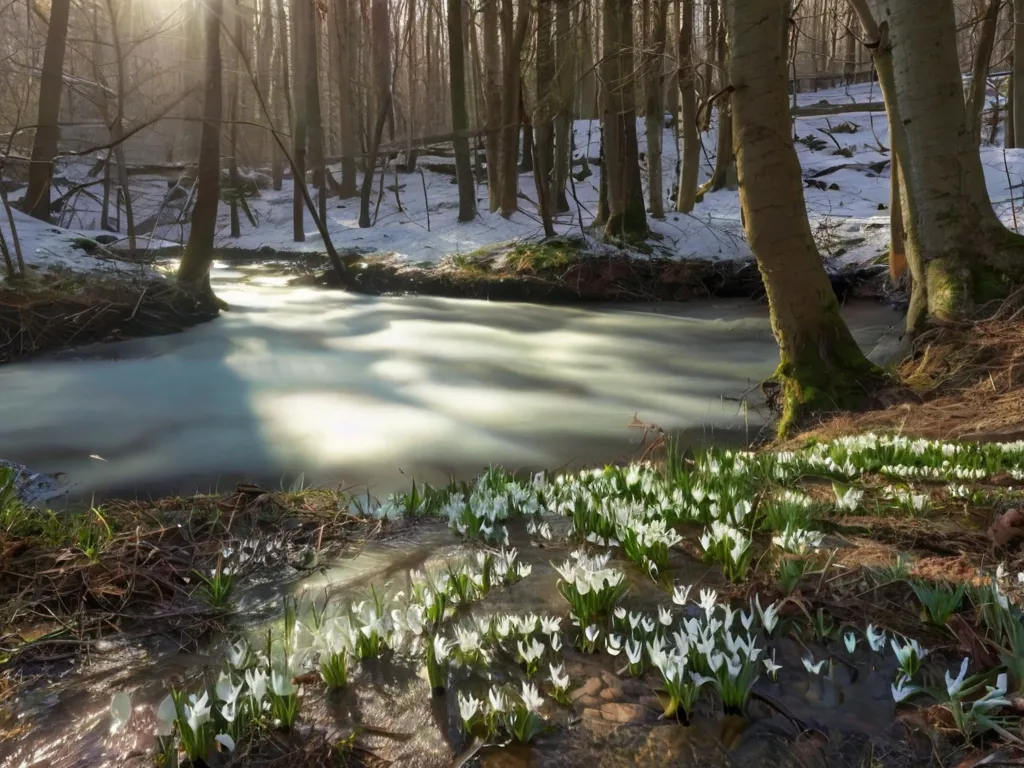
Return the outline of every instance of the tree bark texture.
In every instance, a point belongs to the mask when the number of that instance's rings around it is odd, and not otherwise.
[[[448,18],[449,56],[451,76],[450,80],[453,140],[457,181],[459,193],[459,210],[458,221],[463,222],[471,221],[477,216],[475,189],[468,139],[466,135],[468,123],[465,60],[465,42],[463,38],[463,0],[448,0]]]
[[[694,29],[694,0],[683,0],[682,11],[683,19],[679,42],[679,74],[681,110],[681,129],[683,141],[683,155],[681,165],[679,187],[676,198],[676,210],[685,213],[691,212],[695,205],[699,176],[700,150],[700,140],[697,123],[697,116],[695,72],[692,53],[692,45]]]

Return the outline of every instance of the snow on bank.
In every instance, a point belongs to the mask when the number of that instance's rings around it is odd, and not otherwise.
[[[543,234],[532,173],[520,175],[521,210],[508,219],[487,211],[487,186],[477,185],[478,217],[472,222],[459,225],[457,188],[452,174],[425,169],[433,163],[451,165],[452,158],[421,155],[424,171],[408,175],[388,166],[379,203],[380,180],[375,178],[371,210],[376,225],[367,229],[358,228],[359,200],[328,199],[327,227],[336,249],[382,254],[404,263],[431,264],[449,256],[524,239],[539,239]],[[838,267],[862,264],[886,252],[889,238],[888,126],[884,112],[860,112],[795,119],[796,146],[807,185],[804,191],[811,228],[827,265]],[[737,191],[724,191],[708,194],[691,215],[669,211],[664,220],[649,220],[659,254],[690,258],[727,259],[751,257],[744,238]],[[267,249],[280,253],[321,252],[324,245],[307,211],[304,218],[305,243],[292,240],[292,184],[287,179],[281,191],[265,190],[247,201],[256,225],[241,215],[241,238],[230,238],[228,205],[220,205],[217,246],[249,250]],[[68,247],[73,238],[98,230],[100,203],[97,195],[81,194],[61,216],[62,223],[72,229],[60,232],[21,216],[35,264],[94,269],[104,264]],[[165,201],[172,179],[153,175],[132,177],[131,190],[136,223],[149,224],[139,238],[139,251],[186,241],[189,223],[179,220],[182,200]],[[1011,194],[1024,180],[1024,152],[986,145],[981,151],[989,189],[998,214],[1011,228],[1015,224]],[[555,227],[560,234],[572,234],[591,224],[597,207],[601,168],[592,162],[590,175],[570,185],[570,213],[559,217]],[[799,105],[880,103],[881,96],[874,82],[797,95]],[[574,128],[576,175],[582,155],[597,159],[601,132],[597,121],[576,121]],[[673,130],[665,129],[663,171],[666,207],[671,209],[670,189],[677,177],[677,143]],[[709,176],[714,165],[717,128],[702,134],[701,182]],[[82,182],[89,165],[81,160],[73,167],[61,168],[69,183]],[[647,154],[643,122],[637,121],[641,153]]]

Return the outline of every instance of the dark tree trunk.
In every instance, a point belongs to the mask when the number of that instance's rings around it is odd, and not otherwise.
[[[454,153],[459,194],[459,222],[467,222],[473,220],[476,216],[475,188],[468,139],[466,135],[468,124],[465,64],[465,43],[463,37],[463,0],[448,0],[448,26],[449,46],[451,103]]]

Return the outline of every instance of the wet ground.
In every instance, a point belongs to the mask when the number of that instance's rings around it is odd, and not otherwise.
[[[0,457],[64,478],[77,499],[230,489],[242,478],[277,488],[301,475],[306,482],[371,487],[377,495],[408,486],[410,476],[441,483],[451,474],[469,478],[489,463],[530,470],[634,456],[642,432],[626,429],[634,417],[686,432],[687,442],[745,443],[761,424],[738,400],[776,367],[777,353],[764,304],[740,301],[578,308],[408,297],[374,298],[312,288],[286,287],[284,277],[221,267],[214,270],[214,288],[233,308],[221,318],[181,334],[90,347],[1,368]],[[878,303],[850,303],[843,312],[861,344],[868,349],[900,316]]]
[[[782,667],[777,683],[761,676],[744,718],[723,715],[712,694],[705,692],[690,727],[663,720],[654,675],[630,679],[608,654],[589,656],[566,647],[564,654],[573,689],[571,706],[544,705],[550,727],[532,746],[484,747],[461,733],[455,690],[480,690],[489,680],[522,677],[514,659],[497,656],[487,671],[454,668],[447,694],[434,698],[416,660],[389,654],[358,666],[347,689],[329,695],[315,679],[304,684],[299,728],[276,744],[262,745],[253,765],[305,765],[297,756],[311,744],[332,744],[355,733],[353,764],[412,766],[484,765],[499,768],[530,766],[771,766],[816,767],[917,764],[897,719],[889,688],[896,660],[863,652],[850,656],[839,649],[785,638],[770,642]],[[171,638],[119,639],[94,644],[73,664],[55,663],[14,702],[13,717],[0,738],[0,767],[56,768],[146,765],[155,742],[153,710],[171,685],[194,690],[204,675],[212,681],[222,666],[225,638],[246,632],[256,643],[268,627],[280,629],[281,601],[287,595],[332,595],[337,599],[364,599],[371,588],[409,589],[413,571],[456,562],[473,551],[438,523],[403,524],[393,535],[305,574],[282,568],[244,586],[224,633],[213,633],[198,651],[182,652]],[[566,605],[555,589],[557,575],[550,565],[566,558],[564,545],[532,546],[521,527],[512,527],[512,540],[534,572],[519,584],[495,590],[469,610],[473,614],[564,614]],[[629,574],[629,608],[654,612],[659,604],[671,607],[666,591],[626,561],[612,563]],[[713,572],[681,552],[674,552],[667,580],[722,588]],[[130,692],[135,708],[132,723],[118,735],[110,735],[109,701],[114,691]],[[836,660],[831,677],[807,675],[800,661],[805,654]],[[457,614],[455,621],[469,620],[468,614]]]

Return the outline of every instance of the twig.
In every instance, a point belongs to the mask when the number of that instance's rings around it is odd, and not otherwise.
[[[425,179],[425,175],[422,166],[418,169],[421,180],[424,196],[426,216],[427,230],[429,233],[431,230],[431,225],[429,207],[429,203],[427,191],[427,187]]]

